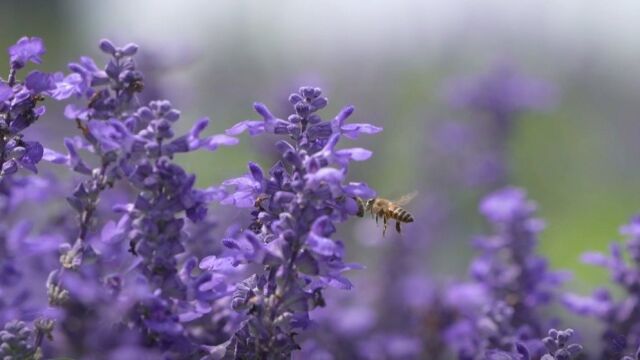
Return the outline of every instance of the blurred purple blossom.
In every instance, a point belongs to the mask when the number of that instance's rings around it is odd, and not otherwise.
[[[71,170],[86,176],[67,201],[78,214],[79,223],[75,243],[63,246],[60,269],[52,271],[47,282],[51,304],[63,308],[67,315],[60,321],[65,337],[74,339],[73,355],[84,356],[107,349],[114,344],[151,347],[165,358],[175,359],[187,352],[191,356],[206,356],[208,341],[225,341],[223,326],[213,327],[216,322],[200,324],[199,319],[211,313],[219,299],[229,293],[224,280],[211,274],[196,271],[196,258],[178,259],[184,253],[189,234],[183,230],[187,221],[200,222],[207,216],[207,203],[215,196],[211,192],[194,188],[195,178],[173,161],[174,154],[204,149],[214,152],[219,146],[236,144],[238,140],[226,135],[200,137],[209,122],[206,118],[198,120],[189,133],[182,136],[175,136],[172,125],[180,119],[180,112],[165,100],[152,101],[147,105],[138,105],[136,94],[143,90],[143,76],[137,69],[133,58],[138,48],[133,44],[117,47],[107,40],[101,40],[100,49],[112,57],[101,70],[91,58],[82,57],[80,63],[71,63],[69,67],[76,76],[57,76],[59,100],[75,95],[86,100],[86,106],[68,104],[64,114],[74,120],[81,132],[81,136],[65,139],[68,156],[47,148],[44,158],[53,163],[67,165]],[[110,216],[101,212],[98,206],[105,194],[119,191],[123,184],[134,191],[128,191],[127,202],[112,206],[121,218],[105,222]],[[80,327],[94,327],[107,336],[103,339],[84,336],[87,331]],[[82,150],[94,155],[99,165],[92,169],[78,151]],[[119,323],[127,330],[117,335],[110,328]],[[206,335],[197,335],[197,329],[208,329]],[[82,316],[91,309],[93,316]],[[66,325],[77,322],[73,330]],[[99,223],[103,230],[95,229]]]
[[[46,51],[42,39],[37,37],[22,37],[17,43],[11,46],[8,50],[10,57],[11,67],[17,70],[23,67],[30,61],[39,65],[42,61],[41,57]]]
[[[558,92],[551,83],[523,74],[513,65],[503,62],[495,64],[487,73],[451,80],[445,85],[444,96],[448,104],[452,107],[467,110],[472,118],[468,123],[446,121],[440,130],[436,130],[433,141],[438,144],[438,149],[449,159],[453,157],[462,163],[458,170],[459,174],[452,174],[463,182],[475,186],[488,187],[491,191],[497,186],[504,186],[509,182],[508,145],[518,118],[527,111],[548,111],[554,107],[558,98]]]
[[[510,121],[521,112],[531,110],[545,110],[551,108],[556,102],[556,89],[547,82],[520,73],[514,66],[507,63],[497,63],[487,73],[472,77],[455,79],[447,86],[446,95],[451,106],[463,108],[473,111],[484,111],[495,117],[495,121]]]
[[[560,330],[552,329],[548,331],[548,336],[542,340],[548,352],[540,360],[569,360],[578,358],[578,357],[582,351],[582,346],[577,344],[568,344],[568,341],[572,336],[574,332],[573,329]]]
[[[490,296],[489,302],[486,306],[489,316],[501,332],[495,334],[496,339],[488,342],[477,328],[484,326],[486,317],[467,316],[447,331],[457,335],[448,335],[449,343],[457,349],[461,357],[470,356],[478,351],[499,350],[517,352],[516,343],[525,344],[532,356],[539,353],[541,346],[539,341],[548,325],[540,315],[539,309],[553,301],[560,285],[567,279],[567,274],[549,271],[546,259],[536,254],[538,234],[544,227],[543,222],[536,217],[537,205],[528,199],[524,190],[508,186],[485,197],[480,204],[479,210],[490,222],[495,230],[493,235],[476,238],[474,244],[479,254],[471,263],[470,273],[475,282],[485,287]],[[495,341],[506,341],[503,345]]]
[[[0,184],[8,177],[17,173],[18,169],[22,168],[35,173],[37,172],[36,166],[43,157],[43,147],[39,142],[25,140],[22,132],[38,120],[45,112],[45,107],[39,104],[44,98],[55,86],[53,75],[35,70],[31,72],[21,81],[17,78],[18,72],[28,61],[40,64],[41,60],[40,56],[45,52],[44,44],[41,39],[23,37],[14,45],[9,48],[11,67],[7,81],[0,79]]]
[[[640,317],[640,272],[637,267],[640,262],[640,215],[633,216],[628,224],[620,228],[620,233],[627,238],[623,247],[617,243],[611,243],[609,255],[595,252],[584,253],[582,260],[588,264],[603,267],[608,269],[611,275],[611,280],[624,290],[624,296],[616,300],[609,290],[602,288],[597,288],[591,296],[582,296],[575,294],[568,294],[564,296],[563,301],[568,308],[577,314],[595,317],[605,325],[605,329],[602,335],[604,346],[602,356],[606,358],[621,358],[624,354],[636,350],[640,345]],[[629,257],[628,261],[624,259],[623,250],[624,248]]]

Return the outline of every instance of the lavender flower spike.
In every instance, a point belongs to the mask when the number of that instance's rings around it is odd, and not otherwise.
[[[10,55],[10,61],[12,68],[17,70],[22,68],[30,61],[39,65],[42,61],[40,56],[46,52],[42,39],[37,37],[21,37],[16,44],[10,47],[8,51]]]
[[[29,61],[39,64],[45,51],[44,45],[41,39],[23,37],[15,44],[9,48],[11,66],[7,80],[0,79],[0,183],[4,179],[17,173],[20,168],[36,173],[36,166],[43,157],[43,148],[40,143],[26,140],[22,132],[38,120],[45,112],[45,107],[39,104],[55,88],[54,75],[35,70],[29,73],[22,81],[17,78],[18,72]]]
[[[227,135],[201,136],[209,121],[205,118],[198,120],[188,134],[176,136],[174,126],[182,114],[166,100],[151,101],[147,106],[138,104],[136,94],[143,90],[143,78],[132,57],[138,50],[133,44],[118,48],[106,39],[100,43],[101,50],[112,57],[102,70],[90,58],[81,58],[80,63],[71,63],[69,67],[81,80],[72,91],[87,101],[85,106],[68,105],[64,113],[75,121],[82,135],[65,140],[68,156],[48,149],[46,159],[54,163],[67,165],[71,170],[88,176],[79,184],[67,201],[78,214],[78,235],[73,245],[67,245],[60,260],[60,269],[52,271],[48,283],[51,304],[64,307],[71,315],[63,321],[91,325],[117,322],[140,338],[141,343],[161,352],[166,359],[200,358],[206,354],[206,341],[195,335],[215,325],[194,325],[195,329],[189,328],[194,321],[222,306],[215,301],[230,293],[223,279],[208,273],[193,273],[197,261],[192,257],[185,259],[186,245],[192,241],[185,229],[188,222],[201,222],[207,214],[207,204],[212,197],[209,191],[195,189],[195,175],[188,173],[173,160],[175,154],[203,149],[212,151],[223,145],[234,145],[238,140]],[[100,212],[99,203],[105,201],[104,194],[120,184],[127,186],[130,201],[113,206],[120,216],[119,222],[107,221],[99,233],[95,227],[97,221],[110,215]],[[109,303],[118,304],[117,315],[107,312],[107,319],[73,318],[73,308],[104,309]],[[91,170],[79,155],[78,149],[83,149],[96,157],[98,165]],[[132,262],[115,270],[109,267],[119,256]],[[215,328],[207,337],[221,336],[224,330]],[[68,76],[59,80],[65,82],[72,78]],[[81,336],[72,332],[68,336]],[[86,262],[85,257],[95,261]]]
[[[628,355],[624,356],[619,360],[640,360],[640,346],[633,355]]]
[[[342,134],[376,133],[380,128],[363,124],[348,129],[342,123],[354,110],[349,106],[338,117],[340,123],[325,121],[315,113],[328,104],[319,88],[303,87],[289,97],[295,112],[284,120],[276,117],[262,103],[254,106],[263,119],[244,121],[231,128],[227,134],[237,134],[247,130],[251,136],[266,132],[284,136],[275,145],[282,157],[266,173],[256,163],[249,163],[249,174],[223,182],[226,193],[221,203],[242,207],[254,207],[253,220],[247,230],[223,241],[228,250],[224,256],[211,256],[201,260],[200,267],[212,271],[225,267],[251,263],[261,265],[263,269],[237,284],[231,304],[244,318],[242,325],[227,345],[226,355],[232,358],[288,358],[294,350],[300,349],[294,336],[309,325],[309,314],[314,308],[325,305],[322,290],[328,286],[349,289],[353,286],[341,273],[359,266],[344,262],[344,245],[333,237],[337,224],[357,214],[356,196],[370,197],[375,193],[363,183],[346,183],[346,175],[349,162],[363,160],[370,156],[370,152],[359,148],[336,150],[335,146]]]
[[[605,327],[602,337],[604,343],[603,358],[620,358],[626,353],[633,351],[640,346],[640,286],[640,272],[639,268],[640,260],[640,214],[631,218],[630,223],[620,228],[620,233],[626,237],[624,248],[618,243],[610,244],[610,255],[594,252],[590,252],[583,255],[582,262],[602,267],[607,268],[611,274],[612,281],[624,290],[625,296],[619,300],[614,299],[609,290],[604,288],[596,289],[591,296],[583,296],[575,294],[567,294],[563,299],[566,306],[575,313],[594,317],[604,323]],[[629,256],[628,262],[623,255],[623,248]]]
[[[498,351],[513,354],[521,353],[518,344],[523,344],[535,358],[541,356],[542,345],[538,339],[543,336],[543,332],[547,325],[539,314],[539,309],[553,301],[559,286],[566,277],[563,273],[549,271],[545,258],[536,254],[538,234],[544,227],[543,221],[536,217],[537,205],[528,199],[524,190],[513,187],[507,187],[488,195],[480,204],[480,211],[489,221],[494,229],[494,234],[478,238],[474,243],[479,253],[471,263],[470,274],[477,284],[485,288],[489,295],[488,314],[479,316],[471,314],[460,320],[449,329],[446,336],[448,343],[458,352],[461,359],[474,359],[474,354]]]
[[[496,235],[479,238],[475,243],[481,254],[471,264],[471,273],[474,278],[488,288],[496,298],[506,302],[514,308],[514,324],[530,326],[540,331],[543,327],[535,313],[535,308],[550,303],[558,286],[566,279],[567,275],[562,273],[549,271],[546,260],[535,253],[538,234],[544,227],[543,221],[535,217],[537,207],[535,203],[526,198],[526,194],[522,189],[508,187],[490,194],[481,202],[480,211],[492,224]]]
[[[568,340],[574,333],[573,329],[567,329],[563,331],[561,330],[551,329],[548,333],[549,336],[544,338],[543,342],[548,352],[540,360],[567,360],[576,359],[582,351],[582,346],[577,344],[571,344],[567,345]]]

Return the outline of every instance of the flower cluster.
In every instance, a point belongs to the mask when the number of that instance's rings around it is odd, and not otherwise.
[[[0,194],[6,195],[9,190],[9,185],[5,183],[5,178],[16,173],[20,167],[33,172],[37,172],[36,166],[43,156],[43,146],[38,142],[25,140],[22,132],[38,120],[45,113],[45,107],[38,104],[43,101],[45,95],[49,96],[55,87],[54,75],[35,70],[30,72],[22,81],[17,78],[18,72],[29,62],[40,64],[42,60],[41,56],[46,52],[42,39],[23,37],[15,44],[9,48],[10,68],[8,79],[0,79]]]
[[[502,300],[514,308],[515,325],[526,324],[532,325],[537,323],[533,309],[550,303],[557,288],[565,278],[564,274],[549,271],[546,259],[536,253],[539,233],[544,227],[544,223],[535,216],[537,208],[536,204],[528,199],[525,192],[521,189],[509,187],[495,192],[486,197],[480,205],[480,212],[493,224],[495,231],[494,235],[477,238],[475,244],[480,254],[471,264],[471,274],[474,279],[484,285],[496,299]]]
[[[452,106],[471,110],[487,112],[497,128],[504,132],[509,131],[513,119],[523,111],[548,108],[553,105],[555,91],[551,85],[543,81],[523,74],[507,63],[498,63],[488,73],[469,78],[453,80],[447,90],[449,102]]]
[[[40,347],[45,337],[52,341],[51,333],[53,325],[53,321],[42,320],[35,323],[35,329],[30,328],[25,322],[15,320],[6,323],[3,330],[0,330],[0,341],[2,341],[0,348],[0,356],[4,359],[10,360],[27,359],[42,359],[42,352]]]
[[[202,149],[215,150],[222,145],[234,145],[238,140],[226,135],[200,136],[209,123],[205,117],[197,122],[188,134],[176,137],[172,128],[181,115],[167,100],[152,101],[147,105],[138,105],[135,95],[143,89],[143,76],[137,69],[133,58],[139,48],[133,43],[120,48],[103,39],[99,48],[111,57],[104,68],[99,68],[91,58],[83,57],[79,62],[68,64],[72,73],[58,81],[59,99],[75,96],[86,99],[86,106],[68,104],[64,115],[75,121],[82,135],[66,139],[67,156],[48,149],[44,158],[54,163],[67,165],[74,171],[86,176],[67,200],[78,215],[78,231],[74,244],[63,248],[60,269],[52,271],[47,282],[50,304],[64,307],[67,313],[62,325],[75,322],[87,327],[93,322],[100,327],[100,319],[75,317],[84,311],[95,311],[103,317],[101,321],[113,324],[121,323],[125,328],[139,331],[139,335],[126,335],[166,352],[170,357],[180,353],[206,353],[187,327],[212,309],[212,304],[226,289],[209,274],[194,274],[196,259],[178,260],[183,254],[190,235],[185,232],[185,223],[205,220],[211,195],[209,191],[194,189],[195,178],[173,161],[174,154]],[[107,221],[114,215],[100,214],[99,204],[108,191],[111,197],[121,197],[125,202],[111,204],[121,218]],[[63,325],[68,337],[76,337],[76,344],[85,344],[75,352],[81,354],[88,348],[98,349],[109,345],[83,342],[76,323],[75,330]],[[98,165],[92,169],[81,156],[79,149],[95,155]],[[108,306],[128,315],[119,318]],[[100,223],[101,231],[95,231]]]
[[[43,157],[44,149],[40,142],[26,139],[24,131],[38,120],[45,112],[45,106],[40,104],[48,97],[54,97],[55,81],[61,74],[50,74],[36,70],[29,72],[23,80],[19,76],[20,72],[29,62],[40,64],[46,51],[42,39],[24,37],[9,48],[10,66],[9,75],[6,80],[0,78],[0,217],[2,221],[0,226],[0,328],[4,327],[1,337],[3,358],[15,358],[36,357],[41,351],[44,325],[51,322],[39,317],[44,313],[39,300],[46,270],[55,257],[52,253],[62,241],[64,234],[64,222],[49,218],[40,211],[34,211],[34,204],[40,210],[45,210],[42,204],[55,195],[61,195],[55,189],[56,182],[49,176],[29,176],[38,172],[37,165]],[[27,172],[19,172],[20,168],[28,170]]]
[[[606,327],[602,335],[604,343],[603,358],[620,358],[624,354],[637,349],[640,345],[640,271],[638,267],[640,263],[640,216],[636,215],[631,219],[629,223],[620,229],[621,234],[627,237],[625,246],[630,262],[626,261],[623,256],[623,247],[617,243],[611,244],[610,255],[594,252],[585,253],[582,258],[585,263],[606,268],[610,271],[612,281],[623,289],[625,293],[625,297],[617,301],[608,289],[602,288],[595,290],[592,296],[588,297],[568,293],[563,300],[566,306],[577,314],[595,317],[604,323]]]
[[[446,335],[453,347],[458,349],[461,358],[473,359],[478,353],[497,350],[517,353],[517,343],[525,343],[532,354],[538,354],[542,348],[539,339],[548,325],[540,318],[539,307],[551,304],[558,287],[565,278],[564,274],[549,271],[546,259],[536,254],[538,233],[543,229],[543,222],[536,217],[536,204],[527,199],[526,192],[517,188],[509,187],[497,191],[485,198],[480,205],[480,211],[492,224],[495,230],[495,235],[477,238],[475,244],[480,254],[472,261],[470,272],[472,277],[489,295],[489,302],[486,306],[486,314],[479,317],[467,317],[451,327]]]
[[[235,358],[266,358],[279,353],[283,358],[299,347],[294,336],[309,325],[309,311],[325,304],[322,291],[327,285],[347,290],[353,286],[341,273],[359,266],[344,262],[344,244],[332,238],[338,224],[359,213],[359,198],[373,197],[374,193],[364,183],[346,182],[347,169],[350,161],[361,161],[371,157],[371,152],[361,148],[338,149],[337,144],[341,137],[356,138],[361,134],[377,133],[380,128],[367,124],[345,124],[345,120],[354,112],[353,107],[345,107],[332,121],[324,121],[316,112],[328,105],[319,88],[304,87],[289,97],[295,112],[285,120],[276,117],[262,104],[256,103],[254,108],[264,119],[243,121],[226,132],[234,136],[246,130],[252,135],[268,132],[287,138],[276,143],[282,158],[265,173],[259,165],[249,162],[249,174],[223,182],[224,193],[221,203],[244,207],[254,207],[253,222],[242,231],[223,241],[228,250],[221,255],[207,257],[200,262],[200,267],[216,274],[242,264],[259,264],[262,269],[238,283],[232,297],[232,307],[245,316],[242,325],[227,345],[227,354]]]
[[[639,347],[633,355],[626,355],[621,358],[621,360],[636,360],[640,359],[640,349]]]
[[[567,344],[568,341],[574,333],[573,329],[560,330],[552,329],[548,331],[548,337],[543,338],[543,342],[548,352],[540,360],[567,360],[576,359],[578,355],[582,352],[582,346],[578,344]]]
[[[543,111],[553,107],[557,95],[555,90],[549,83],[522,73],[514,66],[507,63],[498,63],[484,73],[466,78],[455,79],[447,84],[445,91],[446,99],[450,106],[468,111],[472,122],[449,121],[434,132],[433,143],[437,151],[443,153],[448,161],[454,161],[464,165],[454,167],[451,171],[463,181],[474,186],[487,187],[492,191],[497,186],[506,186],[510,179],[510,168],[508,162],[508,145],[519,117],[527,111]]]

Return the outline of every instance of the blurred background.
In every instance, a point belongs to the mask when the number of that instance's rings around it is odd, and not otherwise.
[[[605,272],[580,264],[579,257],[585,250],[605,250],[611,240],[619,239],[618,227],[640,208],[639,124],[640,62],[640,3],[631,0],[618,2],[570,0],[561,1],[455,0],[439,1],[261,1],[227,0],[214,1],[123,0],[104,2],[66,1],[4,1],[0,6],[0,47],[6,48],[23,35],[43,37],[47,48],[43,69],[52,71],[66,68],[66,63],[83,55],[98,55],[97,42],[106,37],[118,44],[136,42],[143,48],[139,60],[147,79],[148,96],[166,97],[183,112],[185,128],[202,115],[211,117],[213,131],[220,132],[241,120],[257,118],[252,109],[253,101],[265,102],[281,118],[291,113],[286,98],[301,85],[321,86],[331,102],[323,115],[329,119],[346,104],[356,105],[355,122],[366,122],[385,127],[383,133],[352,143],[375,151],[372,160],[354,165],[349,177],[370,183],[382,196],[394,198],[417,189],[418,197],[406,208],[413,212],[417,223],[406,225],[406,235],[381,237],[381,228],[368,218],[353,224],[353,229],[342,229],[349,259],[363,263],[369,272],[384,268],[384,255],[397,248],[420,250],[415,263],[435,278],[464,278],[472,254],[471,239],[490,230],[477,212],[477,203],[485,194],[507,183],[525,188],[548,225],[539,243],[553,268],[573,270],[572,291],[587,292],[607,279]],[[507,130],[496,135],[495,118],[459,99],[471,83],[502,74],[518,74],[535,89],[514,94],[524,98],[511,116]],[[271,143],[244,138],[238,147],[221,149],[214,154],[186,156],[180,160],[199,176],[199,185],[208,186],[245,172],[247,160],[256,160],[266,167],[273,162]],[[50,134],[44,142],[59,149],[69,120],[48,115],[40,131]],[[229,221],[242,215],[240,210],[227,208]],[[0,57],[0,68],[6,68],[6,57]],[[51,114],[61,114],[60,109],[50,108]]]

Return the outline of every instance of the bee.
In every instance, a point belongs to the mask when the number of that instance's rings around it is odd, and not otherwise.
[[[254,203],[254,207],[261,211],[266,211],[263,207],[263,203],[271,197],[263,192],[262,194],[258,195],[255,200]]]
[[[383,219],[383,236],[385,235],[388,221],[393,220],[397,221],[395,227],[397,232],[401,234],[401,223],[410,223],[414,221],[413,216],[408,211],[401,207],[410,202],[417,194],[417,192],[412,192],[395,201],[382,198],[373,198],[366,201],[357,197],[358,207],[357,215],[362,217],[366,211],[370,212],[375,219],[377,224],[380,217]]]

